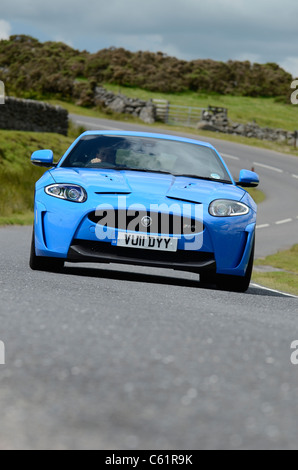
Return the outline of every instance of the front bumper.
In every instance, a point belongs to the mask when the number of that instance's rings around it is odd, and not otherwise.
[[[157,251],[115,247],[118,234],[121,230],[107,229],[106,239],[99,239],[97,225],[87,216],[98,207],[98,200],[89,199],[86,203],[78,204],[53,198],[45,194],[43,190],[39,190],[36,195],[35,210],[35,243],[37,256],[60,258],[70,262],[94,262],[131,264],[158,267],[197,272],[211,271],[221,274],[244,276],[248,265],[254,243],[256,220],[256,213],[252,210],[245,216],[221,219],[210,216],[205,206],[202,213],[204,224],[203,232],[193,235],[191,243],[189,238],[181,235],[178,242],[178,251],[174,253],[165,253]]]

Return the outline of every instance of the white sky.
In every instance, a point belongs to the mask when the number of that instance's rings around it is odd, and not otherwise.
[[[60,40],[78,49],[94,52],[106,47],[122,47],[134,51],[140,50],[161,51],[170,55],[187,60],[202,58],[208,58],[225,61],[231,59],[248,60],[260,62],[276,62],[298,77],[298,0],[127,0],[53,0],[46,2],[39,0],[1,0],[0,38],[6,38],[11,34],[29,34],[41,40]]]

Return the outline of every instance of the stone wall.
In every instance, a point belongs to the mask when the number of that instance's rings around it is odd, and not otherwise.
[[[156,108],[152,101],[145,101],[135,98],[129,98],[123,94],[119,94],[115,95],[114,93],[108,91],[102,87],[96,87],[94,101],[96,106],[102,106],[111,110],[117,113],[121,113],[130,114],[140,119],[146,123],[151,124],[155,122],[156,118]]]
[[[259,126],[254,122],[250,122],[245,124],[229,121],[227,114],[227,112],[223,112],[219,113],[213,112],[213,109],[203,110],[202,116],[202,120],[198,123],[197,128],[199,130],[206,130],[223,133],[242,136],[281,143],[285,143],[294,147],[296,140],[296,132],[287,131],[282,129],[274,129],[266,127],[264,128]]]
[[[67,135],[68,127],[68,112],[64,109],[58,106],[53,106],[43,102],[6,97],[5,104],[0,106],[0,129],[15,130],[39,132],[44,132],[57,133]]]

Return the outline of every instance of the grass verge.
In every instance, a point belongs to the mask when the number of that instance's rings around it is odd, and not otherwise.
[[[32,210],[22,214],[13,214],[10,216],[0,216],[0,226],[5,226],[14,225],[25,226],[32,225],[34,220],[34,217],[33,210]]]
[[[249,193],[256,203],[257,204],[261,204],[266,198],[266,196],[264,192],[258,189],[254,188],[251,188],[247,189],[248,194]]]
[[[45,170],[35,167],[31,164],[30,159],[32,152],[39,149],[50,148],[54,151],[55,158],[58,160],[65,152],[74,139],[56,134],[10,131],[0,130],[0,225],[21,224],[19,225],[31,224],[32,220],[34,189],[35,182],[41,177]]]
[[[264,127],[281,128],[286,130],[293,131],[297,129],[298,107],[290,104],[280,103],[274,98],[236,96],[230,95],[212,94],[200,93],[189,91],[178,93],[155,93],[138,88],[122,87],[111,84],[103,84],[106,89],[116,94],[121,93],[129,97],[142,99],[146,101],[154,98],[167,100],[173,105],[177,105],[206,108],[210,105],[228,108],[229,117],[232,121],[244,123],[255,121],[259,126]]]
[[[298,295],[298,245],[294,245],[291,249],[269,256],[264,259],[255,260],[255,269],[253,275],[253,281],[264,286],[274,289],[286,292],[291,294]],[[263,266],[268,267],[268,272],[262,272],[258,271],[258,268]],[[280,270],[276,272],[274,271],[270,272],[270,267]]]

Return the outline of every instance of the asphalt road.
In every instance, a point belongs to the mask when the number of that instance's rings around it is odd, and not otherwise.
[[[237,294],[202,288],[197,275],[154,269],[112,266],[68,266],[61,274],[34,272],[28,268],[31,228],[0,228],[0,340],[5,343],[6,365],[0,365],[0,449],[85,449],[124,450],[155,449],[168,450],[187,449],[297,449],[298,385],[298,367],[291,364],[291,343],[298,338],[297,315],[298,299],[267,291],[252,286],[246,294]],[[282,173],[260,167],[264,181],[281,181],[278,187],[294,192],[289,183],[296,169],[292,168],[292,160],[273,154],[270,164],[265,158],[265,153],[245,148],[245,162],[229,158],[235,169],[253,161],[276,166],[283,163]],[[294,226],[296,221],[275,225],[276,221],[286,218],[295,205],[287,195],[287,207],[280,213],[272,208],[272,195],[268,200],[267,217],[258,222],[272,224],[267,228],[259,229],[259,244],[263,233],[267,233],[267,244],[271,243],[279,229]],[[237,148],[221,143],[226,148],[217,148],[231,156],[240,158]],[[283,195],[274,198],[278,204]]]
[[[27,266],[31,233],[30,228],[5,228],[0,230],[0,267],[1,271],[0,336],[6,347],[6,365],[0,366],[0,449],[102,449],[106,450],[171,449],[298,449],[297,424],[298,367],[291,364],[291,343],[298,339],[297,312],[298,300],[251,287],[248,293],[242,295],[200,288],[198,276],[150,269],[109,267],[67,267],[62,274],[31,272]]]
[[[236,180],[242,168],[249,169],[254,168],[259,175],[261,180],[260,189],[266,193],[267,200],[259,206],[258,227],[256,246],[256,258],[276,253],[279,249],[286,249],[298,242],[298,209],[297,205],[298,195],[298,157],[287,155],[267,150],[260,149],[217,139],[207,139],[210,143],[214,145],[224,158]],[[87,129],[110,129],[152,131],[152,126],[138,125],[114,121],[81,116],[71,115],[73,121]],[[198,135],[184,133],[180,135],[198,139]],[[176,132],[160,131],[154,127],[153,131],[176,134]],[[203,136],[201,140],[207,140]]]

